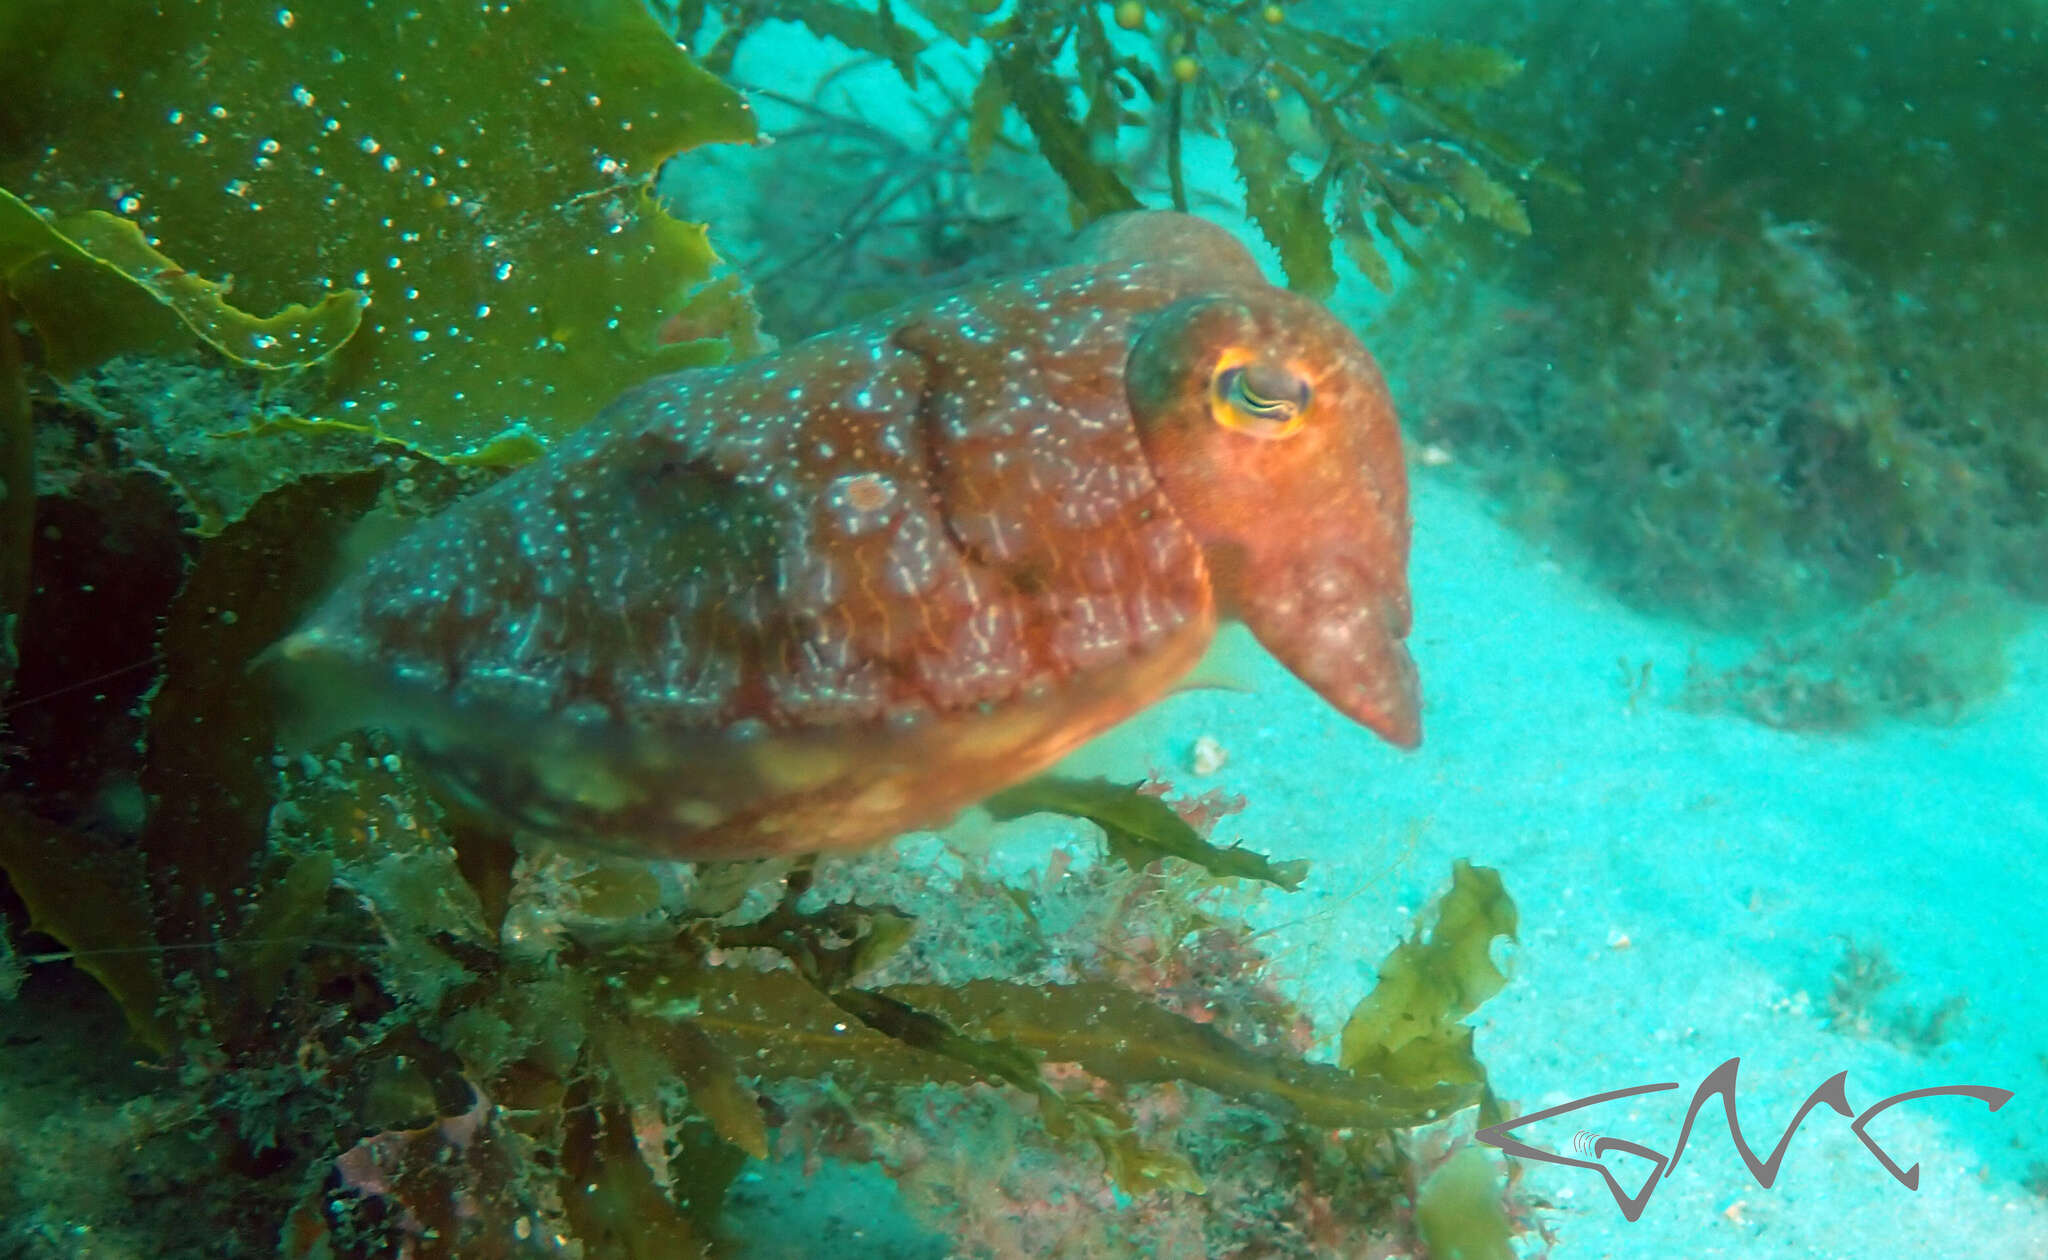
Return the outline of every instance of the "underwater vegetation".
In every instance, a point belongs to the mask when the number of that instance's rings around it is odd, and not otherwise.
[[[1414,244],[1441,222],[1472,220],[1514,236],[1530,231],[1517,185],[1560,178],[1514,140],[1482,119],[1473,103],[1519,74],[1520,63],[1494,47],[1429,38],[1367,41],[1293,19],[1283,5],[1201,0],[1077,4],[1038,0],[1000,6],[966,0],[920,0],[906,5],[933,39],[897,19],[891,7],[832,0],[667,4],[678,39],[706,47],[706,65],[724,71],[747,38],[768,22],[792,22],[891,66],[916,87],[936,45],[967,51],[976,77],[915,150],[893,153],[864,189],[850,189],[840,221],[806,256],[845,254],[899,205],[916,206],[934,258],[948,257],[948,232],[987,238],[988,217],[958,203],[959,192],[1007,152],[1024,152],[1051,169],[1066,192],[1072,225],[1138,207],[1191,208],[1182,147],[1188,135],[1214,136],[1228,143],[1244,188],[1243,207],[1279,254],[1291,287],[1318,298],[1333,290],[1338,250],[1383,289],[1392,286],[1389,254],[1422,263]],[[841,139],[861,139],[859,118],[814,100],[792,102]],[[901,148],[885,137],[866,137],[870,151]],[[1021,121],[1029,145],[1011,137],[1009,120]],[[1142,152],[1124,153],[1133,135],[1147,138]],[[799,306],[792,327],[814,332]]]
[[[670,165],[659,187],[684,215],[717,217],[721,249],[743,274],[765,334],[787,341],[843,327],[918,296],[1044,265],[1064,248],[1071,233],[1069,217],[1045,212],[1067,200],[1065,187],[1027,142],[1011,140],[970,161],[966,148],[968,117],[964,99],[949,99],[905,117],[874,115],[870,84],[877,76],[889,83],[895,71],[855,59],[806,95],[742,79],[749,98],[794,115],[772,129],[772,142],[754,146],[707,146]]]
[[[2022,624],[2014,603],[1999,590],[1926,578],[1907,578],[1864,608],[1818,621],[1810,630],[1768,639],[1747,659],[1729,668],[1717,668],[1696,656],[1690,663],[1674,703],[1698,712],[1737,712],[1767,726],[1800,731],[1855,731],[1888,716],[1947,726],[1966,719],[1980,703],[2002,692],[2010,672],[2003,647]]]
[[[1920,651],[1889,650],[1886,680],[1837,675],[1823,686],[1885,693],[1861,711],[1943,717],[1958,706],[1920,697],[1954,691],[1966,705],[1995,692],[2002,674],[1979,663],[2001,654],[2013,617],[1926,617],[1928,597],[1984,608],[1990,591],[2025,600],[2048,598],[2048,375],[2041,287],[2048,278],[2048,192],[2039,85],[2048,73],[2048,18],[2037,5],[1997,6],[1950,0],[1892,13],[1836,2],[1770,7],[1714,0],[1702,3],[1431,7],[1446,33],[1501,42],[1526,54],[1531,68],[1491,112],[1585,182],[1583,196],[1531,185],[1532,238],[1511,251],[1470,234],[1458,246],[1465,259],[1401,294],[1389,325],[1412,350],[1403,403],[1418,436],[1494,492],[1523,529],[1558,544],[1629,601],[1715,627],[1801,638],[1845,619],[1923,628]],[[1813,655],[1793,646],[1787,662],[1812,687]],[[1959,642],[1962,666],[1948,674],[1945,644]]]
[[[7,1055],[92,1061],[57,1032],[91,986],[111,997],[130,1040],[1,1144],[0,1251],[54,1258],[94,1245],[148,1256],[680,1256],[731,1248],[721,1219],[745,1170],[775,1156],[885,1169],[906,1209],[969,1255],[1077,1248],[1210,1255],[1502,1255],[1534,1207],[1466,1134],[1501,1115],[1464,1019],[1505,981],[1491,955],[1517,922],[1498,873],[1462,864],[1330,1048],[1285,995],[1233,899],[1240,884],[1297,887],[1310,872],[1207,835],[1223,808],[1152,785],[1034,782],[991,804],[998,813],[1066,813],[1105,838],[1051,852],[1042,871],[1004,878],[934,843],[855,859],[651,865],[529,844],[431,795],[406,750],[372,730],[289,756],[251,668],[366,546],[494,481],[638,381],[761,348],[743,286],[651,191],[660,164],[691,146],[753,139],[745,103],[632,0],[536,0],[492,6],[25,0],[0,11],[0,536],[0,997],[10,1003]],[[1515,222],[1483,162],[1504,162],[1454,100],[1507,74],[1498,55],[1437,44],[1374,53],[1366,79],[1336,78],[1353,46],[1218,6],[1139,11],[1170,61],[1090,64],[1085,113],[1053,97],[1045,68],[1075,41],[1100,54],[1119,10],[1029,6],[1015,25],[933,5],[947,37],[981,41],[1001,67],[982,96],[982,144],[1002,144],[999,102],[1013,106],[1086,217],[1113,207],[1126,176],[1090,142],[1131,111],[1173,127],[1225,129],[1235,109],[1329,109],[1360,125],[1306,176],[1264,136],[1234,136],[1261,220],[1305,288],[1327,284],[1329,242],[1465,214]],[[1392,106],[1437,108],[1441,130],[1414,148],[1366,125]],[[851,44],[897,30],[884,7],[812,6]]]
[[[153,1255],[521,1255],[581,1245],[583,1255],[698,1255],[717,1244],[719,1207],[744,1164],[778,1151],[882,1165],[933,1228],[1002,1253],[1042,1230],[1103,1241],[1099,1254],[1370,1255],[1409,1250],[1416,1238],[1481,1237],[1467,1215],[1428,1225],[1435,1197],[1490,1185],[1494,1242],[1527,1225],[1490,1164],[1438,1176],[1463,1147],[1451,1131],[1413,1145],[1398,1133],[1492,1101],[1462,1018],[1503,984],[1488,945],[1516,928],[1497,874],[1459,864],[1442,904],[1381,966],[1381,982],[1351,1018],[1334,1064],[1303,1058],[1312,1030],[1266,977],[1269,965],[1222,897],[1227,881],[1176,859],[1125,860],[1056,849],[1045,869],[1007,881],[925,846],[919,866],[890,855],[824,864],[717,864],[661,868],[564,852],[514,852],[443,817],[396,757],[373,743],[263,766],[274,801],[250,895],[213,889],[232,926],[200,952],[147,950],[198,878],[199,842],[153,825],[145,854],[54,827],[16,799],[0,822],[0,864],[27,909],[29,932],[62,941],[124,1005],[133,1031],[172,1070],[118,1142],[131,1176],[160,1184],[152,1203],[6,1203],[10,1245],[27,1248],[81,1219],[106,1238],[154,1237]],[[1140,793],[1139,830],[1221,869],[1243,859],[1200,838],[1213,810]],[[934,947],[924,917],[941,932],[972,932],[974,949]],[[145,868],[177,851],[182,886]]]
[[[1918,1054],[1930,1053],[1952,1039],[1969,1003],[1962,995],[1949,995],[1936,1004],[1924,1005],[1899,1000],[1889,993],[1903,978],[1882,947],[1872,942],[1843,939],[1841,958],[1829,977],[1829,988],[1822,1005],[1827,1028],[1848,1034],[1880,1039]]]
[[[98,17],[52,0],[25,0],[0,15],[0,44],[17,51],[8,67],[10,104],[0,130],[0,266],[50,368],[68,376],[125,351],[174,349],[197,339],[234,361],[272,372],[318,366],[273,384],[284,396],[244,426],[338,423],[437,455],[471,454],[508,432],[560,436],[636,379],[721,358],[746,329],[723,315],[704,227],[671,219],[648,191],[660,163],[688,146],[752,139],[752,118],[739,96],[669,44],[636,0],[599,0],[591,5],[403,6],[370,0],[294,8],[249,0],[190,0],[145,8],[109,2]],[[676,316],[706,320],[705,336],[660,345],[656,331]]]

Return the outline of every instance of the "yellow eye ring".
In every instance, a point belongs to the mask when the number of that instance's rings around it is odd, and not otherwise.
[[[1212,379],[1211,412],[1222,426],[1264,439],[1276,439],[1292,435],[1302,427],[1311,396],[1310,383],[1286,367],[1263,360],[1245,359],[1225,362]]]

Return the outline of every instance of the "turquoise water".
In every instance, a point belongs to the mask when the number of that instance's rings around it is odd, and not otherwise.
[[[2048,837],[2048,310],[2047,9],[1945,2],[1894,13],[1845,4],[981,5],[348,4],[318,10],[204,0],[139,8],[0,0],[0,1257],[1655,1257],[2048,1256],[2046,841]]]

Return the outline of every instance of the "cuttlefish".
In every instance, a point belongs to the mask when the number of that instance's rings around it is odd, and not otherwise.
[[[1224,618],[1239,618],[1274,656],[1337,710],[1401,748],[1420,741],[1417,676],[1408,651],[1410,510],[1399,431],[1382,375],[1360,340],[1318,303],[1271,285],[1236,238],[1199,218],[1158,212],[1116,216],[1084,232],[1067,264],[923,300],[745,363],[665,375],[630,390],[543,458],[426,522],[340,585],[272,654],[332,726],[386,727],[444,792],[516,831],[680,860],[849,850],[943,822],[965,806],[1046,768],[1085,740],[1154,702],[1188,677]]]

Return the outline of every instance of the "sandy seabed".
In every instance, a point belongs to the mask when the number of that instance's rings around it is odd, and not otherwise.
[[[1527,1185],[1555,1204],[1556,1260],[1632,1257],[2048,1257],[2048,1202],[2022,1185],[2048,1153],[2048,921],[2048,871],[2048,618],[2036,618],[2016,644],[2006,694],[1955,727],[1885,724],[1851,736],[1793,735],[1733,717],[1691,714],[1670,705],[1699,634],[1641,616],[1570,575],[1492,519],[1474,496],[1425,475],[1417,486],[1414,644],[1427,696],[1425,746],[1401,755],[1352,727],[1256,649],[1225,651],[1255,694],[1207,691],[1179,694],[1076,755],[1085,768],[1127,775],[1154,768],[1191,787],[1222,787],[1249,800],[1216,834],[1315,864],[1301,893],[1270,897],[1258,913],[1291,988],[1333,1033],[1412,914],[1445,884],[1454,857],[1499,868],[1523,916],[1507,988],[1475,1017],[1478,1052],[1517,1115],[1611,1090],[1670,1081],[1678,1087],[1560,1116],[1522,1132],[1539,1147],[1567,1152],[1580,1129],[1671,1152],[1701,1079],[1739,1056],[1738,1118],[1749,1147],[1766,1160],[1810,1093],[1839,1071],[1854,1111],[1904,1091],[1966,1083],[2014,1092],[1997,1114],[1968,1097],[1907,1101],[1870,1121],[1868,1134],[1903,1167],[1919,1166],[1919,1190],[1906,1189],[1825,1104],[1799,1125],[1772,1186],[1761,1188],[1735,1152],[1717,1099],[1709,1099],[1682,1156],[1632,1223],[1592,1170],[1535,1166]],[[1850,945],[1881,951],[1899,978],[1876,997],[1872,1028],[1848,1027],[1830,1013],[1829,994]],[[1968,1004],[1938,1046],[1894,1045],[1886,1020],[1958,997]],[[1187,777],[1191,744],[1205,735],[1228,752],[1225,767],[1205,779]],[[1648,1160],[1614,1151],[1603,1160],[1632,1194],[1651,1170]],[[1644,661],[1652,665],[1650,694],[1630,695]]]

